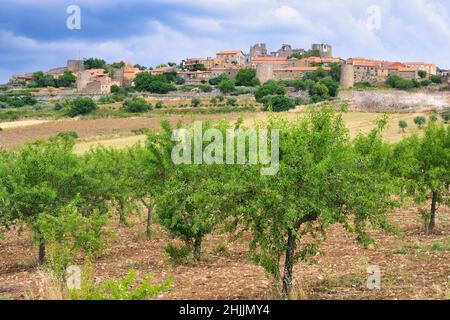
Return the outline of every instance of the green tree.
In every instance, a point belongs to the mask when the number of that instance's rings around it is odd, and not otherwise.
[[[413,122],[417,125],[421,130],[423,127],[426,123],[426,118],[422,116],[418,116],[414,118]]]
[[[320,80],[319,83],[325,85],[328,89],[329,95],[332,97],[336,97],[338,94],[339,87],[339,83],[334,80],[330,77],[327,77]]]
[[[401,129],[404,134],[405,132],[405,130],[408,126],[407,122],[403,120],[399,121],[399,128]]]
[[[107,65],[105,60],[96,58],[89,58],[84,60],[84,65],[85,69],[102,69],[106,70],[107,69]]]
[[[416,135],[403,140],[394,147],[394,157],[392,162],[394,165],[394,172],[398,177],[402,179],[403,186],[403,190],[407,191],[414,199],[417,204],[423,204],[431,200],[431,205],[427,230],[432,233],[436,224],[436,217],[439,204],[448,205],[450,201],[449,195],[450,174],[448,169],[450,165],[450,129],[438,124],[434,122],[430,122],[425,130],[425,134],[421,139]]]
[[[341,75],[341,71],[342,67],[340,63],[333,63],[329,66],[331,67],[330,73],[330,77],[335,81],[339,83],[340,81]]]
[[[149,104],[144,98],[134,97],[133,98],[127,99],[123,102],[123,109],[128,112],[137,113],[147,112],[147,111],[151,110],[151,108]]]
[[[248,86],[252,87],[256,86],[260,84],[258,79],[256,76],[256,70],[249,68],[243,68],[245,69],[240,69],[236,75],[236,77],[235,81],[237,86]]]
[[[55,80],[52,75],[46,74],[41,71],[33,73],[32,78],[31,86],[34,87],[40,87],[38,88],[47,87],[54,87],[55,85]]]
[[[72,72],[73,71],[65,71],[59,78],[55,80],[58,87],[72,87],[76,81],[77,78],[76,77]]]
[[[217,86],[217,87],[223,94],[227,94],[232,92],[235,91],[235,84],[233,80],[222,80]]]
[[[74,117],[80,115],[84,115],[89,113],[97,109],[97,105],[96,104],[91,98],[87,97],[79,97],[72,99],[68,104],[69,109],[68,110],[68,114],[70,117]]]
[[[212,86],[216,86],[224,80],[229,80],[229,78],[224,74],[222,74],[217,77],[213,78],[209,80],[209,84],[214,85]]]
[[[167,78],[163,75],[158,75],[154,76],[149,73],[142,72],[137,75],[134,81],[136,90],[141,91],[147,91],[153,93],[165,94],[171,91],[176,91],[176,87],[169,82]]]
[[[164,189],[156,195],[156,204],[159,221],[166,229],[186,243],[192,250],[193,255],[196,260],[200,260],[202,244],[204,237],[211,233],[219,222],[223,219],[223,214],[231,202],[232,194],[228,194],[223,190],[227,175],[231,173],[231,167],[220,164],[183,164],[173,165],[170,157],[174,144],[171,139],[172,135],[165,133],[163,139],[158,139],[152,144],[153,150],[158,150],[160,162],[171,168],[165,170]],[[213,127],[209,124],[205,124],[202,128],[202,137],[206,130]],[[225,135],[227,125],[215,128]],[[189,150],[186,154],[193,159],[193,151]],[[202,151],[206,152],[206,143],[201,146]],[[191,143],[193,143],[193,135],[190,136]],[[170,132],[170,128],[165,130]]]
[[[263,85],[258,88],[255,92],[255,98],[257,102],[263,102],[263,98],[267,96],[276,95],[284,95],[286,94],[286,90],[283,86],[279,86],[276,82],[272,81],[269,81]]]
[[[9,221],[18,221],[29,226],[34,240],[39,246],[39,260],[41,264],[45,261],[47,243],[49,239],[43,229],[41,217],[58,216],[64,208],[74,205],[88,217],[95,209],[101,211],[104,207],[104,202],[94,201],[92,195],[95,191],[90,182],[90,177],[85,175],[80,160],[73,152],[74,139],[58,137],[47,141],[40,141],[26,146],[15,153],[7,157],[8,171],[0,170],[1,189],[6,195],[7,200],[1,210],[2,216],[7,216]]]
[[[427,76],[427,72],[423,70],[419,70],[418,73],[418,74],[421,79],[425,79]]]
[[[309,93],[313,102],[319,102],[328,99],[330,96],[328,87],[326,85],[319,82],[312,86]]]
[[[389,228],[386,218],[386,211],[393,206],[390,195],[389,177],[382,173],[378,159],[374,159],[382,145],[379,135],[359,138],[354,147],[351,143],[341,115],[336,115],[333,107],[325,107],[319,111],[310,111],[307,116],[296,121],[276,120],[268,127],[280,129],[280,162],[278,175],[268,177],[260,175],[256,167],[244,167],[240,175],[242,178],[236,183],[235,200],[240,208],[236,211],[239,219],[245,219],[245,229],[251,232],[250,250],[253,261],[259,264],[280,283],[284,297],[289,297],[291,293],[294,265],[299,261],[316,252],[321,236],[325,236],[326,230],[331,224],[339,223],[358,235],[358,239],[366,244],[370,243],[370,238],[365,231],[366,222],[370,222],[374,227]],[[284,254],[283,273],[282,275],[280,263]],[[309,240],[303,239],[309,234]]]
[[[267,111],[280,112],[287,111],[295,107],[295,105],[292,99],[287,96],[281,95],[277,96],[267,96],[265,97],[264,106],[264,110]]]

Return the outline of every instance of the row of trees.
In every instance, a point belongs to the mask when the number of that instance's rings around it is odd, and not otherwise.
[[[223,165],[213,161],[209,164],[174,164],[171,157],[174,149],[185,153],[186,157],[194,159],[193,150],[175,149],[179,141],[173,141],[174,130],[167,121],[162,122],[163,131],[148,134],[146,145],[120,150],[97,148],[79,157],[72,152],[74,141],[69,135],[61,135],[48,141],[41,141],[13,152],[0,151],[0,223],[7,227],[19,223],[29,226],[39,250],[40,261],[44,262],[47,252],[47,260],[62,277],[70,259],[81,252],[88,256],[94,256],[102,250],[105,222],[116,213],[121,223],[127,225],[127,215],[145,208],[148,240],[152,235],[152,223],[156,220],[172,234],[185,242],[195,259],[201,259],[203,239],[210,233],[223,229],[240,236],[244,232],[250,235],[249,252],[253,262],[263,267],[279,284],[285,297],[291,294],[294,264],[316,252],[330,225],[340,223],[366,246],[373,241],[366,230],[368,225],[393,232],[397,229],[388,221],[388,213],[401,204],[401,200],[411,198],[422,204],[431,200],[429,215],[429,231],[435,227],[438,204],[449,204],[450,129],[431,121],[425,130],[424,137],[413,136],[393,145],[384,142],[381,137],[387,119],[382,119],[377,128],[367,135],[360,134],[352,141],[342,119],[342,114],[329,105],[317,110],[311,110],[306,116],[293,121],[272,116],[267,123],[268,131],[279,130],[279,172],[274,176],[264,176],[259,173],[265,164]],[[202,133],[213,127],[215,135],[200,143],[201,151],[216,160],[227,153],[226,147],[216,143],[220,132],[225,136],[228,129],[242,129],[242,120],[235,123],[203,124]],[[252,137],[246,136],[247,148]],[[246,149],[247,160],[253,155]],[[258,129],[256,138],[263,133]]]

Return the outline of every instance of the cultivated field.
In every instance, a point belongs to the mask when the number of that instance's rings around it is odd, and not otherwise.
[[[450,288],[447,280],[450,270],[450,210],[443,207],[439,213],[438,228],[433,235],[424,234],[416,207],[406,210],[399,210],[391,214],[391,218],[404,232],[399,236],[378,232],[373,233],[378,245],[366,250],[349,234],[339,226],[332,227],[327,240],[321,246],[320,252],[307,263],[303,262],[296,266],[294,291],[295,298],[302,299],[444,299],[450,296]],[[175,265],[168,261],[164,248],[172,238],[156,224],[154,228],[154,240],[145,240],[145,219],[136,219],[130,228],[118,226],[119,221],[111,221],[109,229],[115,233],[114,237],[109,239],[108,249],[94,263],[92,268],[96,281],[125,276],[130,268],[136,269],[142,279],[150,272],[158,282],[167,277],[173,278],[173,285],[169,291],[160,295],[157,299],[270,299],[279,298],[263,269],[247,262],[247,236],[233,241],[226,234],[209,236],[205,240],[204,255],[201,262],[193,262],[188,265]],[[0,245],[0,296],[21,299],[49,299],[60,298],[46,275],[37,267],[36,252],[27,233],[19,236],[10,231]],[[379,265],[382,273],[382,289],[373,291],[366,289],[367,278],[366,269],[368,265]]]

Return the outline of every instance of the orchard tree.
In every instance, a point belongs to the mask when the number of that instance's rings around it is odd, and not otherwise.
[[[109,202],[111,207],[116,209],[119,216],[119,220],[122,225],[127,225],[126,217],[136,206],[134,187],[134,182],[132,178],[135,168],[133,163],[130,158],[127,150],[119,150],[111,148],[98,147],[89,151],[84,157],[84,164],[87,175],[93,179],[93,183],[99,188],[95,192],[101,195],[104,200]]]
[[[419,130],[420,128],[421,130],[426,123],[426,118],[422,116],[419,116],[415,117],[413,121],[414,121],[414,122],[419,128]]]
[[[9,221],[18,221],[27,225],[31,228],[34,239],[39,244],[39,262],[44,264],[45,256],[46,240],[37,221],[41,214],[56,215],[60,209],[71,203],[81,191],[81,186],[85,184],[81,166],[78,158],[72,151],[74,143],[74,139],[60,138],[54,138],[48,141],[41,141],[28,145],[15,153],[10,159],[8,171],[1,172],[2,192],[6,193],[6,206],[2,208],[2,216],[7,217]]]
[[[173,132],[165,122],[165,131],[160,135],[149,136],[148,145],[159,165],[159,175],[163,182],[163,186],[156,196],[156,204],[159,221],[166,229],[186,243],[192,250],[193,255],[196,260],[200,260],[202,243],[205,236],[211,233],[222,218],[222,214],[231,203],[232,194],[223,191],[226,180],[224,176],[230,173],[229,166],[215,163],[209,164],[174,164],[171,159],[172,151],[179,142],[172,141]],[[180,150],[184,156],[194,159],[194,150]],[[227,126],[218,126],[214,128],[224,135]],[[202,137],[206,130],[213,127],[205,123],[202,127]],[[201,142],[201,152],[207,152],[207,144]],[[193,135],[185,137],[194,145]],[[219,152],[217,148],[211,154]],[[224,147],[219,145],[219,149]]]
[[[407,122],[403,120],[399,121],[399,128],[401,129],[404,134],[405,132],[405,130],[408,126]]]
[[[384,146],[379,135],[375,133],[368,137],[360,136],[354,146],[350,141],[349,135],[340,114],[335,114],[334,107],[327,106],[318,111],[313,109],[306,117],[290,122],[285,119],[272,119],[268,128],[280,130],[280,162],[279,172],[273,176],[261,176],[257,166],[247,166],[241,169],[240,179],[235,183],[234,198],[238,207],[233,211],[237,216],[237,221],[244,220],[246,230],[251,232],[250,250],[253,261],[260,265],[281,284],[283,297],[289,298],[291,294],[294,265],[317,251],[321,236],[326,236],[326,230],[331,224],[340,223],[348,230],[356,233],[360,241],[367,245],[371,240],[364,228],[368,222],[373,226],[388,229],[386,214],[387,210],[395,205],[391,200],[390,176],[382,174],[386,161],[375,160],[375,155],[384,155]],[[302,240],[309,234],[311,240]]]
[[[431,201],[427,231],[432,233],[435,228],[437,211],[439,204],[448,205],[450,200],[449,196],[450,174],[448,169],[450,166],[450,129],[438,124],[434,122],[430,122],[425,130],[425,135],[421,138],[416,135],[405,139],[398,143],[395,147],[392,161],[394,174],[400,178],[402,183],[402,189],[413,197],[416,203],[421,204]]]

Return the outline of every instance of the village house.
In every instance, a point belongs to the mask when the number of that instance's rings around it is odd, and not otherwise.
[[[404,62],[405,67],[408,68],[416,69],[418,71],[424,71],[427,73],[427,77],[433,76],[437,75],[437,66],[434,64],[427,63],[421,62]]]
[[[83,71],[79,72],[77,76],[77,81],[76,83],[78,92],[85,94],[109,94],[111,91],[111,86],[115,84],[116,85],[120,86],[120,82],[111,80],[107,73],[102,69],[90,69]]]
[[[223,68],[240,67],[245,66],[246,64],[246,57],[242,51],[240,50],[224,50],[226,51],[221,51],[217,52],[217,59],[222,59],[223,61]]]

